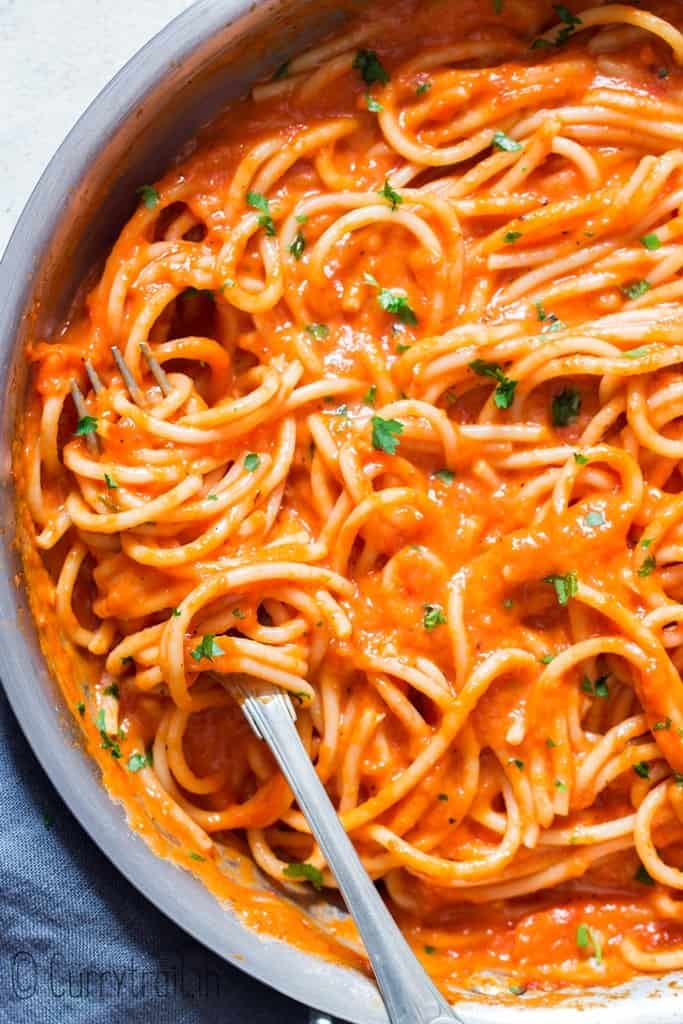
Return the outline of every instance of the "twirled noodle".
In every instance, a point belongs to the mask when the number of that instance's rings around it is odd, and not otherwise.
[[[400,0],[389,13],[369,7],[358,21],[293,61],[228,112],[160,182],[140,189],[140,205],[114,245],[97,284],[63,331],[32,345],[33,372],[16,460],[24,551],[33,608],[61,682],[114,791],[142,804],[191,861],[219,864],[220,846],[238,844],[276,882],[300,893],[336,882],[269,754],[245,726],[231,696],[231,677],[267,680],[291,693],[303,742],[372,876],[381,884],[406,933],[447,993],[495,969],[510,1000],[526,985],[615,984],[636,971],[666,971],[683,962],[683,722],[683,311],[683,14],[666,0],[647,10],[618,3],[576,11],[531,0],[468,0],[459,4]],[[290,916],[278,932],[306,944],[311,922],[298,937]],[[117,344],[132,376],[126,383],[109,349]],[[86,395],[78,420],[69,392],[74,381]],[[220,892],[220,871],[201,876]]]

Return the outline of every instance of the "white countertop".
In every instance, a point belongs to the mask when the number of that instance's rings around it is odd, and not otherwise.
[[[5,0],[0,0],[0,207],[0,254],[4,248],[19,215],[42,171],[69,130],[97,93],[126,61],[167,22],[191,4],[190,0]]]

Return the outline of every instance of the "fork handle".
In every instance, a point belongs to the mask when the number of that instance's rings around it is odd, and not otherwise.
[[[392,918],[360,860],[306,752],[284,701],[276,699],[268,701],[249,701],[250,719],[273,753],[336,879],[348,909],[357,926],[373,968],[391,1024],[462,1024],[461,1020],[440,994],[420,964]]]

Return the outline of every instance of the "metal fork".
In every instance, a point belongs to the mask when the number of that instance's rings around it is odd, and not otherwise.
[[[141,408],[145,408],[148,404],[146,397],[140,388],[117,346],[111,346],[111,353],[132,401]],[[143,342],[139,345],[140,351],[163,395],[167,396],[172,392],[172,387],[166,374],[159,362],[152,354],[148,345]],[[87,415],[87,408],[82,390],[76,380],[71,380],[70,389],[79,420]],[[104,386],[91,361],[86,359],[84,366],[91,385],[96,394],[102,391]],[[95,432],[91,432],[85,435],[86,443],[91,454],[98,454],[101,449],[100,442]]]
[[[420,964],[397,926],[364,868],[312,764],[295,727],[296,714],[289,696],[272,686],[224,679],[214,674],[238,701],[245,716],[258,738],[267,743],[289,785],[336,880],[347,907],[357,926],[372,966],[391,1024],[462,1024],[462,1020],[440,994]]]
[[[268,684],[229,679],[213,673],[214,677],[237,699],[245,716],[258,738],[267,743],[290,787],[332,872],[365,945],[391,1024],[462,1024],[461,1020],[440,994],[418,961],[390,914],[362,864],[306,752],[295,726],[296,714],[290,698],[282,691]],[[131,399],[142,408],[148,403],[118,348],[113,346],[112,354]],[[140,352],[163,393],[168,395],[172,389],[164,371],[143,342]],[[84,399],[77,383],[72,381],[72,393],[79,417],[87,414]],[[94,392],[99,393],[103,385],[92,364],[86,361],[85,368]],[[99,444],[92,433],[86,437],[91,451],[99,451]]]

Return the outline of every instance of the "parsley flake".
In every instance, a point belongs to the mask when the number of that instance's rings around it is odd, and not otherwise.
[[[452,483],[455,478],[455,473],[452,471],[445,468],[439,470],[434,473],[434,476],[441,481],[446,484]]]
[[[650,283],[645,279],[641,279],[621,286],[620,287],[621,292],[628,298],[634,300],[643,295],[651,289]]]
[[[130,772],[134,773],[138,772],[149,764],[149,760],[146,754],[143,754],[135,751],[129,758],[127,763],[127,767]]]
[[[516,231],[507,231],[503,237],[503,242],[506,244],[511,244],[515,242],[522,237],[522,232]]]
[[[191,657],[198,662],[205,658],[212,661],[214,657],[222,655],[224,651],[215,640],[215,634],[207,634],[202,637],[200,644],[191,652]]]
[[[517,152],[522,149],[522,145],[502,131],[497,131],[493,133],[492,144],[493,148],[503,151],[510,152]]]
[[[377,386],[374,384],[369,387],[369,388],[362,400],[363,404],[371,406],[375,405],[377,390]]]
[[[543,582],[549,583],[554,587],[558,603],[563,606],[567,604],[570,599],[576,596],[578,589],[578,577],[576,571],[571,571],[564,575],[552,574],[543,578]]]
[[[589,511],[584,520],[585,525],[589,527],[597,527],[606,524],[606,521],[601,512],[595,511]]]
[[[650,775],[650,767],[647,761],[641,761],[633,764],[632,767],[633,771],[640,777],[644,779],[649,779]]]
[[[254,472],[260,466],[260,458],[258,454],[254,453],[248,453],[245,457],[243,465],[248,472]]]
[[[389,80],[389,76],[382,64],[376,52],[371,50],[362,49],[357,52],[352,64],[352,68],[359,71],[364,82],[368,85],[376,83],[386,84]]]
[[[79,418],[76,428],[74,432],[75,436],[83,436],[97,432],[98,426],[98,422],[96,418],[88,415]]]
[[[385,179],[383,187],[378,193],[382,197],[387,200],[393,210],[403,203],[403,198],[391,185],[388,179]]]
[[[375,415],[371,418],[372,434],[372,445],[374,449],[383,451],[388,454],[395,455],[399,443],[398,437],[403,431],[403,424],[397,420],[391,419],[387,420]]]
[[[575,420],[579,415],[581,407],[581,397],[578,391],[573,388],[566,388],[553,398],[551,406],[552,421],[554,426],[558,427],[562,427],[566,426]]]
[[[289,252],[298,262],[301,258],[305,249],[306,244],[304,236],[302,232],[298,231],[289,247]]]
[[[329,335],[329,327],[323,323],[312,323],[305,326],[305,331],[318,340],[325,340]]]
[[[513,403],[517,382],[507,377],[499,364],[478,359],[468,364],[470,369],[479,376],[490,377],[498,382],[494,394],[494,403],[498,409],[508,409]]]
[[[426,630],[430,631],[440,625],[446,624],[447,620],[443,610],[441,606],[437,604],[424,604],[423,625]]]
[[[148,209],[152,209],[156,207],[160,198],[160,194],[153,186],[147,185],[141,185],[136,189],[136,193],[140,198],[144,206]]]
[[[640,240],[641,244],[649,251],[656,251],[662,246],[662,242],[656,233],[650,233],[641,237]]]
[[[652,555],[648,555],[644,560],[638,569],[638,577],[647,577],[652,574],[652,573],[656,567],[656,558]]]
[[[321,871],[313,865],[306,863],[298,863],[294,862],[288,864],[283,871],[284,876],[291,879],[304,880],[310,881],[316,891],[321,891],[323,883],[323,876]]]
[[[262,193],[250,191],[247,194],[247,204],[254,209],[261,211],[258,221],[259,226],[263,228],[268,236],[275,236],[276,232],[275,226],[270,213],[269,201]]]

